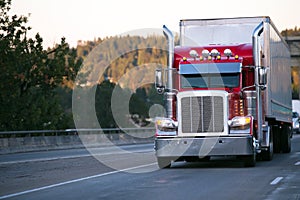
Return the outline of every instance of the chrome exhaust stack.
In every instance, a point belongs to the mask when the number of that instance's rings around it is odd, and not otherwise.
[[[174,37],[172,32],[164,25],[163,26],[163,32],[168,42],[168,58],[167,77],[166,90],[165,97],[165,101],[166,117],[169,118],[173,118],[173,101],[176,95],[173,90],[173,71],[174,51]]]
[[[174,37],[172,32],[164,25],[163,27],[163,31],[165,36],[168,41],[168,69],[167,67],[168,74],[167,81],[167,85],[166,85],[168,90],[172,91],[173,87],[173,81],[172,72],[174,56]]]
[[[260,50],[260,43],[259,38],[263,32],[264,28],[264,24],[262,21],[255,29],[252,35],[253,53],[254,62],[255,68],[255,76],[256,96],[257,94],[256,101],[256,107],[257,127],[258,137],[257,139],[259,143],[260,144],[261,144],[263,139],[263,135],[262,130],[263,132],[263,126],[264,122],[262,114],[262,104],[261,93],[260,76],[260,69],[262,66],[261,60],[262,58],[262,54]]]

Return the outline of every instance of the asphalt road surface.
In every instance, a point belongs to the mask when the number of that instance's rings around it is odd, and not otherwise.
[[[181,162],[173,163],[171,169],[158,169],[153,149],[153,144],[132,145],[122,146],[120,150],[112,147],[94,148],[89,151],[85,149],[79,149],[0,155],[0,199],[28,199],[32,200],[65,199],[75,200],[104,199],[114,200],[125,199],[140,199],[145,200],[162,199],[166,200],[173,199],[198,200],[205,199],[256,199],[275,200],[300,199],[300,135],[294,135],[292,142],[292,152],[288,154],[275,154],[273,161],[259,161],[255,168],[246,168],[234,159],[230,158],[217,158],[211,161],[191,163]]]

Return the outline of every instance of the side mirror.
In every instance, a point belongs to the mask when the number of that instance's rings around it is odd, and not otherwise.
[[[259,85],[263,86],[264,90],[267,83],[267,73],[268,69],[265,67],[259,67],[258,72],[258,79]]]
[[[164,82],[163,79],[163,69],[159,68],[161,69],[156,69],[155,74],[155,85],[157,92],[157,93],[162,94],[164,92],[165,88]]]

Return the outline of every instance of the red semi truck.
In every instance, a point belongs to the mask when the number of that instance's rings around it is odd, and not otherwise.
[[[156,87],[158,92],[164,95],[166,113],[165,117],[156,118],[155,150],[159,168],[165,168],[170,167],[172,162],[179,161],[188,161],[208,160],[213,156],[235,156],[246,164],[244,166],[255,166],[257,155],[264,160],[271,160],[274,152],[290,153],[291,149],[292,121],[292,106],[290,60],[290,55],[288,47],[269,17],[248,17],[244,18],[208,19],[200,20],[196,19],[180,20],[180,32],[179,45],[175,47],[173,34],[166,26],[162,27],[168,42],[169,49],[168,62],[168,68],[156,69]]]

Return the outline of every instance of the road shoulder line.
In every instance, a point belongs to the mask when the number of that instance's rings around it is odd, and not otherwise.
[[[0,199],[4,199],[18,196],[30,193],[52,188],[60,186],[69,184],[78,182],[83,181],[90,179],[97,178],[105,176],[128,171],[140,168],[147,167],[158,163],[155,163],[157,162],[143,165],[141,165],[129,168],[126,168],[121,170],[108,172],[95,175],[81,178],[68,181],[59,183],[46,186],[29,190],[28,190],[21,192],[11,194],[2,196],[0,196]]]

